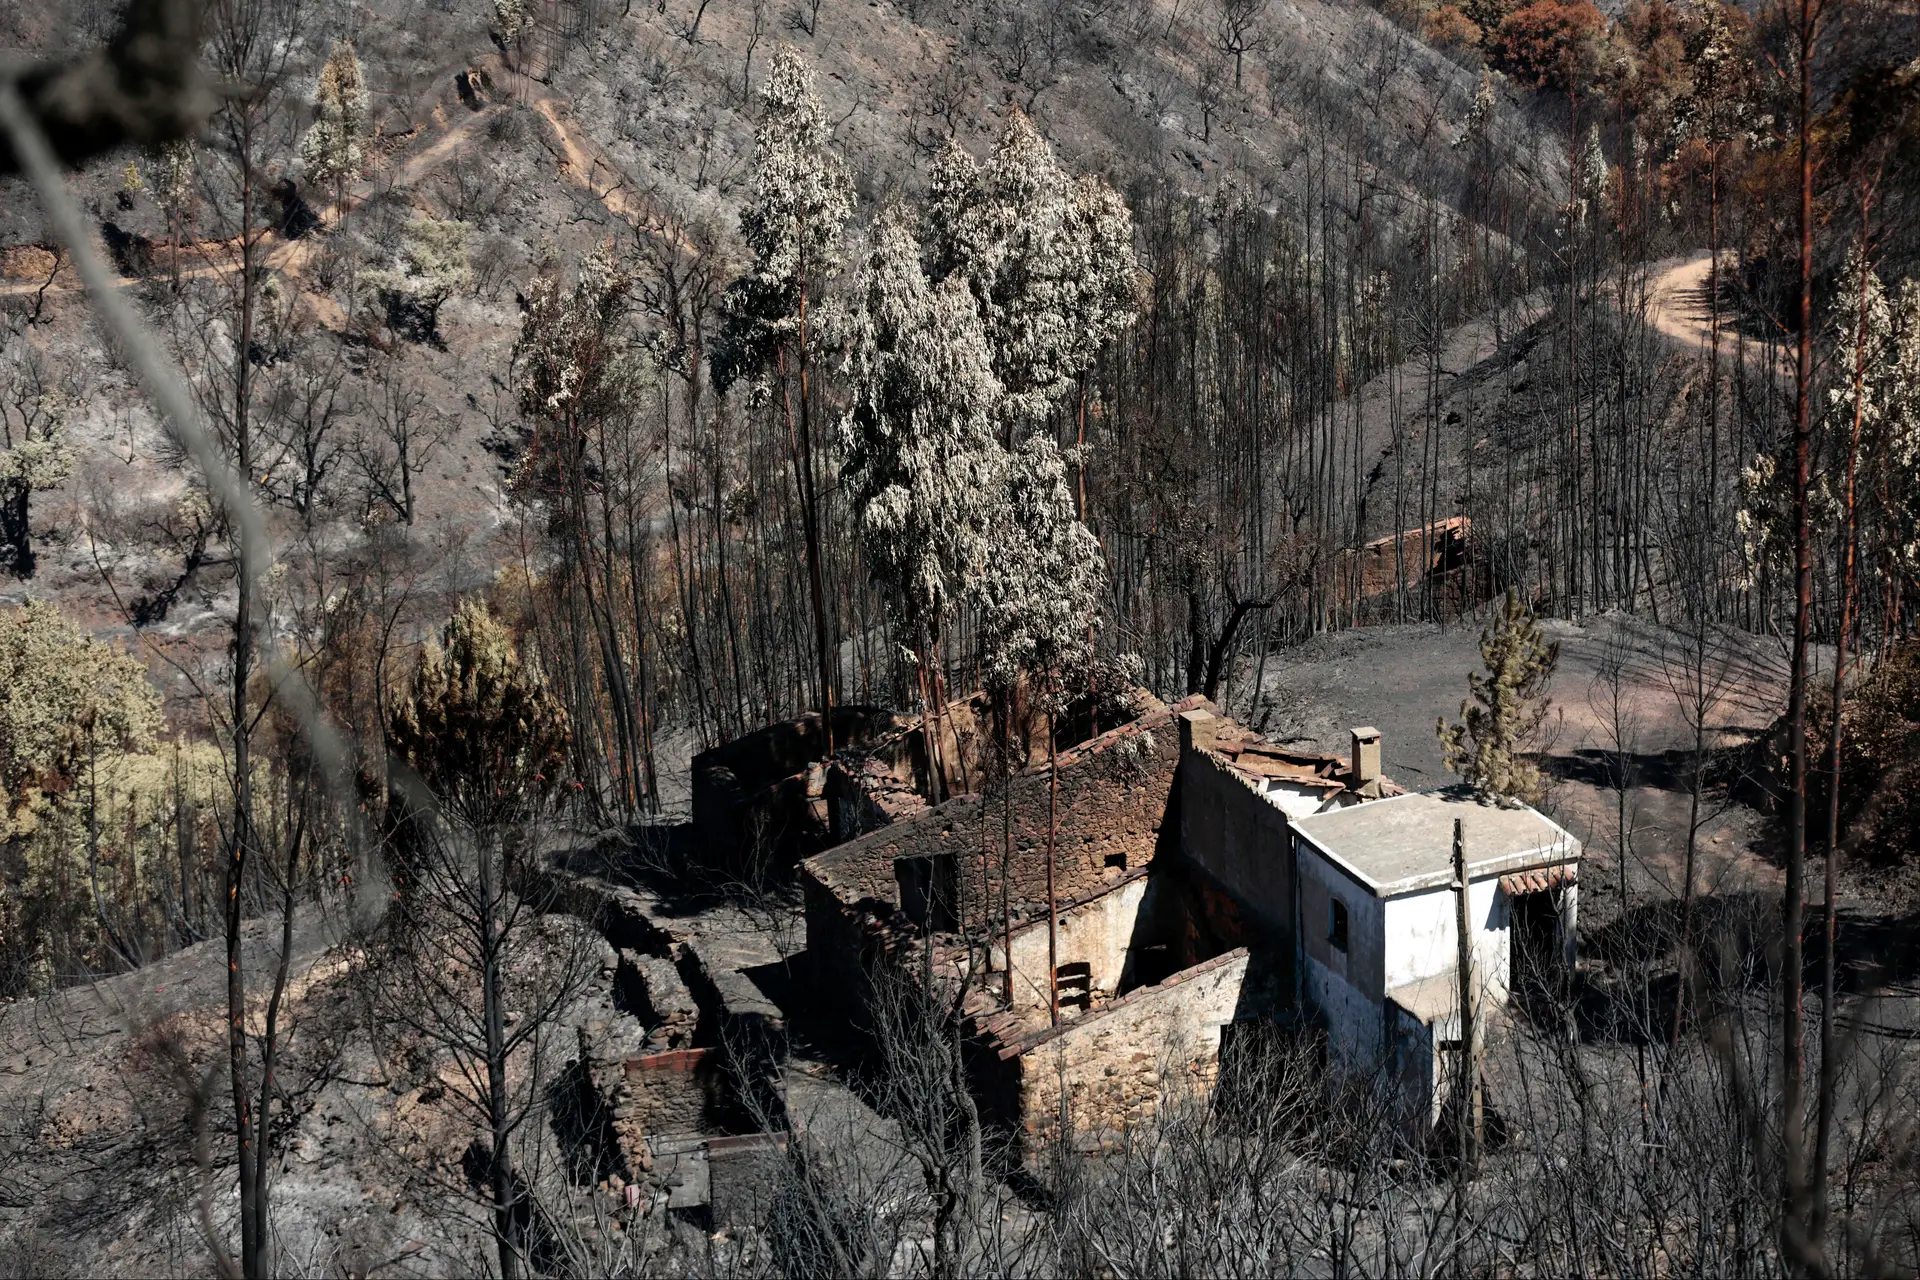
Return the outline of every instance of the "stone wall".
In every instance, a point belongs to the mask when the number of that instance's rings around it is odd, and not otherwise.
[[[772,725],[695,756],[692,765],[692,813],[699,856],[706,864],[738,874],[756,874],[784,866],[823,847],[830,838],[825,736],[817,712]],[[836,750],[865,747],[894,731],[901,718],[881,707],[845,706],[833,709],[833,739]]]
[[[791,1176],[786,1163],[787,1133],[777,1132],[711,1138],[706,1144],[708,1162],[711,1221],[718,1227],[765,1223],[787,1180]]]
[[[1180,973],[1155,987],[1141,988],[1099,1010],[1001,1049],[1002,1075],[991,1101],[998,1118],[1010,1124],[1028,1160],[1040,1158],[1059,1134],[1063,1092],[1074,1144],[1087,1148],[1109,1144],[1125,1131],[1153,1119],[1173,1099],[1209,1093],[1216,1079],[1223,1028],[1232,1022],[1268,1018],[1273,1010],[1260,965],[1250,967],[1250,953],[1242,947]]]
[[[656,922],[651,913],[657,905],[648,897],[633,889],[594,875],[548,866],[529,873],[522,892],[542,909],[570,914],[593,925],[612,945],[623,950],[652,955],[668,955],[676,939]]]
[[[1001,933],[1001,841],[1007,816],[998,790],[987,797],[964,796],[808,859],[801,866],[811,984],[819,1013],[837,1023],[866,1026],[872,986],[867,972],[889,945],[911,932],[899,910],[901,893],[896,863],[905,858],[950,857],[960,894],[960,928]],[[1089,900],[1111,890],[1153,860],[1176,836],[1168,817],[1178,745],[1170,708],[1157,705],[1149,714],[1060,754],[1054,889],[1059,902]],[[1011,788],[1012,874],[1006,886],[1015,929],[1045,921],[1049,777],[1044,767],[1016,777]],[[1179,706],[1211,705],[1196,697]]]
[[[1184,859],[1167,859],[1153,865],[1137,922],[1131,972],[1122,989],[1158,984],[1180,971],[1239,947],[1260,947],[1273,952],[1282,940],[1252,917],[1241,904],[1202,868]],[[1291,978],[1286,978],[1276,990],[1292,992]]]
[[[1162,708],[1058,755],[1055,893],[1060,900],[1076,900],[1111,886],[1129,871],[1150,863],[1160,845],[1179,748],[1170,709]],[[996,912],[1000,896],[1003,795],[998,789],[986,796],[963,796],[806,860],[802,872],[849,906],[868,899],[896,907],[899,893],[894,863],[902,857],[954,856],[962,892],[977,901],[983,881]],[[1044,763],[1014,777],[1010,790],[1012,847],[1010,899],[1030,914],[1045,904],[1050,783]],[[1190,699],[1178,708],[1203,704],[1201,699]]]
[[[672,1050],[629,1058],[624,1063],[627,1093],[615,1112],[616,1120],[637,1127],[638,1134],[646,1136],[701,1133],[710,1127],[710,1118],[724,1071],[722,1052],[714,1048]]]
[[[649,1052],[693,1047],[700,1022],[700,1010],[692,994],[673,963],[660,957],[622,949],[617,979],[622,1000],[630,1011],[647,1027]]]
[[[1286,814],[1258,792],[1253,784],[1218,755],[1202,747],[1186,752],[1179,765],[1182,855],[1203,869],[1267,927],[1291,936],[1294,919],[1289,851],[1292,837]]]
[[[679,971],[704,1013],[698,1045],[719,1047],[725,1054],[725,1068],[709,1097],[709,1118],[715,1125],[727,1129],[784,1123],[776,1084],[777,1064],[786,1059],[787,1029],[783,1011],[746,972],[719,964],[710,964],[698,948],[688,947],[681,952]]]

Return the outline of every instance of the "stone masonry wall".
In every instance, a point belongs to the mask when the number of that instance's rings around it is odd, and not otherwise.
[[[627,1092],[615,1114],[634,1137],[696,1133],[705,1129],[716,1083],[722,1068],[722,1052],[715,1049],[682,1049],[628,1058],[624,1064]]]
[[[1247,1008],[1249,952],[1240,948],[1183,972],[1154,987],[1140,989],[1097,1011],[1000,1050],[1002,1061],[1012,1068],[1001,1105],[1011,1104],[1016,1134],[1029,1161],[1040,1157],[1060,1133],[1061,1091],[1075,1144],[1086,1148],[1109,1144],[1122,1132],[1153,1119],[1171,1099],[1209,1093],[1217,1075],[1222,1028],[1242,1017],[1263,1015],[1268,1010]]]
[[[1061,965],[1088,962],[1094,1001],[1104,1003],[1120,990],[1127,972],[1136,919],[1146,890],[1145,872],[1132,872],[1121,885],[1088,901],[1063,906],[1059,914],[1057,956]],[[1014,1012],[1046,1022],[1050,1002],[1050,985],[1047,980],[1048,922],[1043,919],[1013,932]],[[994,964],[996,971],[1005,972],[1004,946],[995,946]]]
[[[1180,748],[1172,720],[1175,711],[1208,704],[1197,698],[1154,712],[1059,755],[1055,891],[1061,901],[1084,899],[1151,861],[1159,847]],[[1003,795],[997,790],[985,797],[963,796],[808,859],[802,872],[849,905],[868,899],[897,906],[899,893],[894,864],[899,858],[953,855],[963,896],[978,897],[983,880],[996,911],[1000,896],[999,849],[1003,825]],[[1043,764],[1016,776],[1011,786],[1012,872],[1010,898],[1030,915],[1045,904],[1050,781]]]
[[[1190,750],[1180,763],[1181,851],[1271,928],[1291,934],[1294,917],[1290,851],[1292,837],[1286,814],[1262,796],[1256,786],[1209,749]]]
[[[648,1051],[653,1052],[692,1047],[700,1018],[700,1009],[673,962],[660,957],[622,949],[618,978],[626,1004],[648,1028]]]

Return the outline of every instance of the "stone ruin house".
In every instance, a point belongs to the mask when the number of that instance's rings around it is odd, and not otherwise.
[[[713,868],[749,879],[766,869],[784,867],[830,843],[833,832],[832,798],[828,791],[829,757],[818,712],[774,724],[694,756],[692,764],[692,816],[696,840]],[[861,751],[898,739],[903,717],[881,708],[845,706],[833,708],[833,741],[839,749]],[[906,790],[913,792],[911,763],[904,769]]]
[[[1406,794],[1381,773],[1379,733],[1357,728],[1346,759],[1267,745],[1196,697],[1168,706],[1154,702],[1134,721],[1060,753],[1056,791],[1044,762],[1017,775],[1008,788],[924,808],[801,863],[812,987],[825,1013],[870,1028],[878,971],[932,974],[949,991],[964,988],[973,1078],[985,1115],[1014,1132],[1034,1155],[1067,1123],[1076,1144],[1095,1147],[1153,1114],[1167,1096],[1210,1091],[1236,1024],[1317,1029],[1327,1037],[1329,1069],[1353,1076],[1387,1073],[1399,1084],[1409,1136],[1418,1140],[1439,1116],[1449,1050],[1460,1043],[1452,822],[1465,827],[1476,1018],[1504,1004],[1516,965],[1571,964],[1579,843],[1533,809],[1495,809],[1453,792]],[[1057,824],[1050,904],[1046,852],[1050,805]],[[1055,968],[1048,969],[1051,914]]]
[[[1466,610],[1496,594],[1489,549],[1476,543],[1469,516],[1449,517],[1339,550],[1334,563],[1333,608],[1357,618],[1385,620],[1400,616],[1407,602],[1430,598],[1438,608],[1451,612]]]
[[[981,784],[987,745],[984,694],[950,702],[936,719],[939,768],[929,761],[929,738],[922,716],[857,705],[833,708],[833,751],[829,754],[817,711],[772,725],[696,755],[692,763],[692,814],[696,845],[714,870],[755,881],[790,870],[800,859],[865,832],[925,811],[935,799],[970,794]],[[1021,736],[1027,765],[1045,757],[1045,734],[1030,723]]]

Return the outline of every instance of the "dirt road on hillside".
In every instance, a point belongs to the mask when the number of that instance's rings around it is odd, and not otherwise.
[[[1650,283],[1650,321],[1656,330],[1676,342],[1688,346],[1706,346],[1711,340],[1711,300],[1708,289],[1712,258],[1711,253],[1700,251],[1688,256],[1656,264]]]
[[[551,127],[558,146],[556,157],[561,177],[587,190],[613,216],[654,235],[668,234],[639,196],[632,181],[594,140],[572,123],[568,100],[538,82],[526,81],[519,98]],[[509,104],[503,101],[474,112],[446,102],[436,106],[419,145],[390,170],[378,170],[355,185],[344,206],[325,206],[318,211],[324,224],[335,224],[343,214],[380,191],[413,187],[482,137],[487,127]],[[263,240],[262,265],[298,277],[316,251],[311,238],[288,241],[270,232]],[[39,280],[16,280],[0,284],[0,297],[75,291],[81,288],[64,263],[51,286]],[[196,279],[237,269],[237,261],[206,263],[180,271],[180,279]],[[142,277],[124,276],[117,282],[124,287],[138,283]],[[321,315],[322,322],[340,317]],[[501,69],[503,79],[513,75]],[[323,309],[337,314],[336,306]]]

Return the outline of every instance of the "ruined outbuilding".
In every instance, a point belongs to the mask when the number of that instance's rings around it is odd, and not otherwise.
[[[692,813],[696,846],[714,869],[754,883],[787,873],[802,858],[889,824],[924,813],[936,802],[977,792],[986,773],[989,736],[986,696],[976,694],[945,704],[929,728],[923,716],[866,706],[835,707],[830,745],[817,712],[774,724],[697,755],[692,762]],[[1031,714],[1019,730],[1014,748],[1021,764],[1029,767],[1046,757],[1046,736],[1041,718]],[[1076,717],[1069,716],[1059,727],[1070,738]]]

